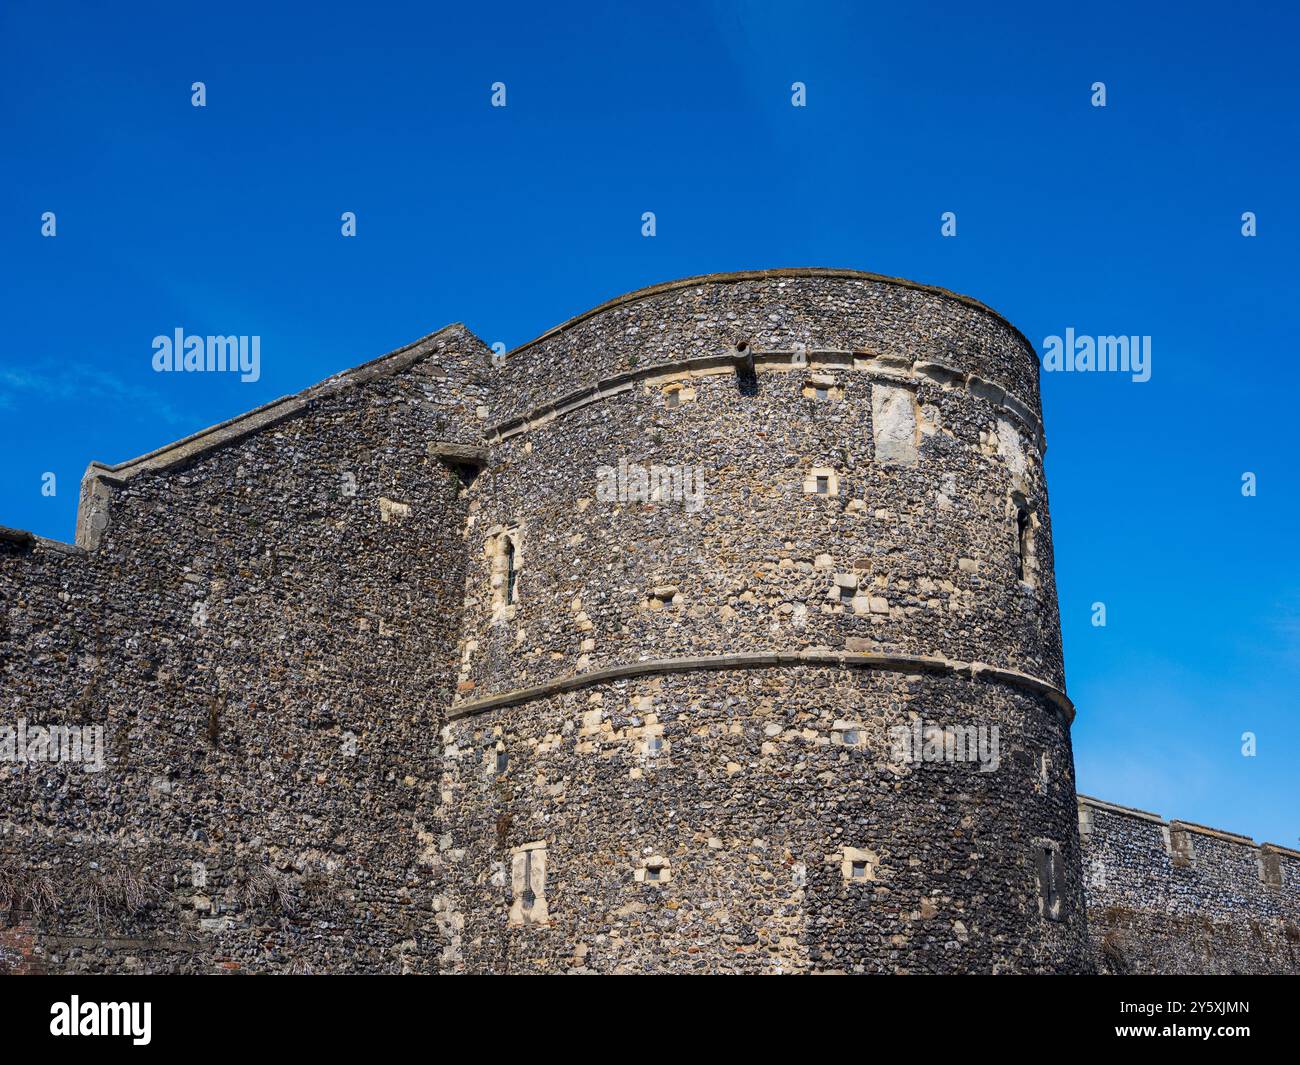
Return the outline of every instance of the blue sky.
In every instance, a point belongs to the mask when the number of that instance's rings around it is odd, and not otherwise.
[[[78,4],[16,0],[0,12],[0,523],[71,540],[79,479],[89,460],[123,461],[462,319],[485,340],[514,346],[604,299],[648,283],[710,271],[803,265],[847,266],[935,283],[985,300],[1035,341],[1064,332],[1152,336],[1152,380],[1138,385],[1121,375],[1044,375],[1047,459],[1079,783],[1088,794],[1299,846],[1300,584],[1295,424],[1284,398],[1295,353],[1298,103],[1293,50],[1300,17],[1280,6],[1186,4],[1164,12],[1131,3],[1072,5],[729,4],[469,5]],[[151,338],[180,326],[191,333],[260,334],[263,372],[256,383],[152,372]],[[340,237],[341,212],[357,212],[358,237]],[[940,237],[941,212],[957,212],[958,237]],[[807,107],[790,106],[791,82],[807,83]],[[508,107],[488,105],[494,81],[506,82]],[[1090,106],[1092,82],[1107,83],[1107,107]],[[642,212],[657,213],[657,237],[640,236]],[[1258,237],[1241,236],[1242,212],[1257,213]],[[192,82],[207,84],[207,107],[190,106]],[[1090,624],[1092,602],[1106,602],[1107,627]],[[1258,735],[1257,756],[1240,755],[1243,731]],[[57,237],[40,236],[44,211],[56,212]],[[1244,471],[1258,475],[1258,495],[1242,497]],[[43,473],[57,474],[57,496],[41,495]]]

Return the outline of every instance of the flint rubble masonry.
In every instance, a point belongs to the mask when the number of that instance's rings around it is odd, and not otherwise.
[[[74,546],[0,528],[0,715],[46,721],[51,707],[105,733],[105,771],[93,775],[50,765],[0,777],[0,870],[7,882],[0,968],[62,972],[887,972],[1296,971],[1297,853],[1076,797],[1046,488],[1036,352],[1012,325],[979,302],[928,286],[854,271],[802,269],[698,277],[628,293],[499,358],[459,324],[134,461],[88,467]],[[961,762],[895,763],[888,737],[918,716],[944,730],[997,729],[1003,756],[995,773]],[[707,471],[699,508],[659,499],[595,506],[593,471],[626,456],[651,468]]]

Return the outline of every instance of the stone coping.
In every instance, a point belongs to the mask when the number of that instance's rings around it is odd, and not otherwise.
[[[1171,829],[1185,830],[1229,842],[1250,845],[1254,845],[1253,838],[1204,826],[1194,823],[1171,819],[1169,825]]]
[[[510,354],[514,355],[552,338],[591,318],[623,305],[677,290],[708,285],[721,285],[752,281],[809,278],[855,280],[895,286],[950,300],[990,316],[1018,337],[1037,362],[1038,352],[1020,330],[999,313],[978,300],[940,287],[891,276],[844,268],[810,267],[795,267],[705,274],[652,285],[617,296],[550,329],[534,339],[516,347]]]
[[[985,663],[959,661],[938,657],[823,651],[800,651],[663,658],[610,666],[579,674],[571,674],[532,686],[455,704],[448,710],[448,718],[453,720],[611,681],[651,674],[799,666],[824,666],[874,669],[910,673],[931,673],[991,680],[1020,688],[1047,699],[1068,727],[1076,712],[1066,693],[1046,681],[1022,672],[997,668]]]
[[[427,446],[428,455],[453,463],[463,463],[481,467],[487,464],[489,456],[486,448],[477,446],[445,441],[432,441]]]
[[[1017,422],[1044,455],[1047,443],[1041,421],[1030,407],[999,384],[940,363],[923,359],[913,361],[876,355],[864,350],[803,349],[804,361],[794,363],[796,349],[751,351],[755,372],[806,372],[817,367],[869,373],[894,381],[913,383],[928,380],[944,388],[963,389],[974,397],[986,399]],[[734,373],[738,363],[732,353],[661,362],[607,378],[548,402],[528,412],[492,426],[485,435],[490,442],[497,443],[540,426],[563,415],[630,390],[640,384],[651,385],[676,379]]]
[[[455,323],[360,365],[340,372],[299,392],[275,400],[133,459],[112,465],[94,461],[89,469],[112,483],[120,483],[141,473],[165,469],[239,439],[302,409],[312,400],[343,387],[397,374],[438,350],[437,341],[450,333],[466,330],[462,323]]]
[[[1078,793],[1076,797],[1079,805],[1086,805],[1110,812],[1124,815],[1164,825],[1166,821],[1160,815],[1147,811],[1108,802]]]
[[[353,368],[342,371],[300,392],[275,400],[133,459],[112,465],[96,461],[90,463],[83,478],[76,530],[76,546],[89,550],[96,547],[108,519],[109,494],[106,486],[119,486],[139,474],[165,471],[189,462],[299,414],[317,399],[340,389],[397,374],[443,349],[445,339],[458,334],[473,336],[462,323],[455,323]]]
[[[1292,858],[1300,859],[1300,851],[1269,843],[1258,844],[1250,837],[1220,830],[1190,822],[1173,819],[1167,821],[1157,814],[1100,800],[1080,793],[1076,795],[1079,806],[1086,806],[1148,822],[1172,829],[1188,831],[1227,842],[1285,855]]]
[[[0,526],[0,543],[10,543],[29,552],[35,549],[45,550],[73,556],[84,556],[87,551],[74,545],[55,540],[26,531]]]

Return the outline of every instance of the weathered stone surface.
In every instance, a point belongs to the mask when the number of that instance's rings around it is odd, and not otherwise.
[[[1300,852],[1195,825],[1164,821],[1155,815],[1079,795],[1079,814],[1091,942],[1101,972],[1124,974],[1163,973],[1300,973]]]
[[[473,410],[488,349],[463,329],[453,327],[412,347],[448,367],[443,381],[412,373],[411,350],[339,378],[270,427],[242,435],[236,425],[216,447],[188,446],[181,466],[144,470],[107,488],[104,526],[93,551],[45,542],[0,542],[0,723],[102,725],[108,753],[103,773],[68,765],[0,762],[0,881],[18,892],[0,899],[0,914],[27,927],[31,963],[49,971],[220,971],[227,963],[255,971],[437,971],[446,955],[435,889],[438,865],[438,728],[453,685],[464,567],[465,488],[425,443],[481,440]],[[383,521],[382,499],[399,500],[411,508],[408,518]]]
[[[1017,585],[1011,471],[980,444],[996,435],[1001,410],[966,387],[967,373],[1009,382],[1034,378],[1034,353],[997,317],[968,318],[966,305],[943,309],[915,290],[881,288],[844,278],[775,277],[681,287],[613,305],[517,350],[496,371],[507,421],[489,425],[494,458],[475,483],[464,629],[475,701],[453,707],[443,744],[469,753],[499,731],[513,752],[506,779],[485,776],[469,754],[444,762],[442,817],[465,860],[447,864],[443,889],[467,918],[461,958],[466,971],[555,971],[581,952],[585,969],[601,971],[1085,971],[1088,967],[1067,721],[1036,689],[952,676],[947,663],[983,662],[989,678],[1033,675],[1042,689],[1061,683],[1059,631],[1050,569],[1032,597]],[[1033,755],[1022,770],[893,764],[888,736],[915,713],[946,726],[998,724],[1004,742]],[[506,934],[507,901],[481,888],[501,823],[510,826],[504,846],[546,836],[553,903],[547,929]],[[518,608],[529,639],[495,623],[478,588],[491,578],[473,548],[480,531],[514,522],[524,531],[530,566]],[[600,498],[595,470],[625,464],[702,467],[704,505]],[[1061,922],[1041,918],[1030,839],[1051,838],[1070,859]],[[900,324],[952,312],[968,322],[978,358],[938,349]],[[1041,555],[1051,557],[1038,437],[1029,431],[1018,489],[1041,515]],[[729,358],[714,370],[695,362],[748,334],[755,359],[750,378]],[[580,649],[571,617],[577,600],[594,639],[582,688],[569,685]],[[873,855],[869,884],[842,876],[846,847]],[[670,753],[648,762],[642,730],[651,712]],[[838,667],[798,663],[799,653],[878,655]],[[671,861],[671,880],[648,884],[639,871],[648,855]],[[910,371],[920,357],[965,367],[942,380]],[[655,388],[618,388],[616,374],[640,372],[653,365]],[[695,391],[690,405],[662,402],[674,373]],[[582,394],[554,418],[539,415],[549,398]],[[1059,767],[1046,788],[1037,778],[1042,751]],[[925,901],[935,912],[924,929],[909,917]],[[933,411],[934,432],[920,432],[918,403]],[[591,728],[590,697],[600,696],[600,732]],[[1037,411],[1036,385],[1027,386],[1024,409]],[[947,512],[932,503],[940,489],[951,499]],[[880,313],[900,326],[886,339]],[[652,673],[616,671],[655,662]],[[979,555],[978,574],[958,564]]]
[[[876,462],[913,465],[917,462],[915,397],[910,390],[877,383],[872,390],[872,420],[874,435]]]
[[[102,724],[108,737],[106,770],[0,764],[1,967],[22,971],[681,972],[1082,972],[1096,965],[1087,926],[1033,350],[1010,324],[974,301],[913,284],[834,270],[720,276],[661,286],[608,303],[500,359],[458,326],[139,460],[88,471],[76,547],[0,531],[0,722]],[[999,766],[899,760],[890,730],[946,737],[997,728]],[[635,466],[654,473],[657,495],[602,493],[598,473]],[[1265,853],[1260,868],[1288,914],[1297,874],[1291,854]],[[1036,864],[1045,846],[1061,859],[1048,920]],[[1195,832],[1182,876],[1207,874]]]

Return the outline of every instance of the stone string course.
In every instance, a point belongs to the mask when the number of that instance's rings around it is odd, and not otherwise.
[[[1294,970],[1297,854],[1075,797],[1034,350],[1014,328],[976,301],[909,282],[846,271],[802,270],[698,277],[629,294],[568,322],[501,359],[460,325],[129,463],[88,468],[74,546],[0,529],[0,724],[103,726],[107,768],[0,763],[0,969],[27,972],[1025,972]],[[997,762],[906,760],[897,750],[899,732],[947,738],[998,730]],[[657,482],[658,495],[639,496],[637,476]]]

